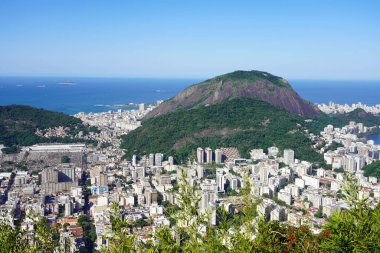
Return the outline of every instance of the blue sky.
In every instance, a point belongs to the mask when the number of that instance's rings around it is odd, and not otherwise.
[[[63,76],[151,77],[209,77],[239,69],[246,70],[254,69],[267,71],[291,79],[380,79],[380,0],[338,0],[298,1],[294,0],[262,1],[196,1],[141,1],[103,1],[92,0],[84,1],[0,0],[0,75]]]

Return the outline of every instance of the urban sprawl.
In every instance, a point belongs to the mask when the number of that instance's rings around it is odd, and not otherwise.
[[[141,104],[137,110],[122,110],[99,113],[78,113],[75,117],[79,118],[86,124],[97,127],[100,131],[96,133],[91,133],[90,137],[99,143],[95,148],[82,144],[42,144],[24,147],[19,154],[0,154],[2,165],[0,176],[0,209],[2,221],[13,225],[15,220],[21,221],[21,228],[33,233],[34,223],[41,217],[46,217],[51,225],[60,229],[60,247],[70,248],[70,252],[75,252],[84,246],[84,232],[77,220],[85,216],[94,227],[96,234],[96,250],[107,246],[111,227],[110,212],[115,202],[123,213],[123,217],[132,225],[130,233],[137,235],[139,240],[146,241],[153,240],[152,234],[157,227],[170,225],[170,219],[165,214],[165,207],[168,203],[178,205],[178,183],[184,179],[191,187],[195,186],[201,198],[198,208],[199,212],[211,213],[210,221],[214,226],[217,222],[216,210],[220,207],[230,211],[239,203],[241,190],[249,183],[253,197],[263,199],[257,207],[257,212],[267,220],[276,220],[298,226],[308,223],[316,234],[324,222],[334,211],[350,208],[341,197],[345,171],[353,173],[362,187],[360,197],[367,197],[372,205],[376,206],[380,199],[380,185],[376,177],[365,177],[362,168],[366,165],[379,160],[380,145],[376,145],[370,140],[366,141],[359,137],[372,130],[359,122],[353,122],[340,129],[328,124],[319,135],[308,134],[315,144],[314,148],[323,155],[326,164],[331,165],[332,169],[314,168],[312,162],[297,160],[292,149],[280,150],[274,146],[265,150],[252,147],[249,157],[240,157],[238,150],[234,147],[220,147],[214,150],[207,147],[200,147],[195,150],[196,156],[186,164],[176,164],[172,156],[167,157],[159,152],[146,155],[135,154],[130,161],[123,160],[123,151],[120,147],[120,137],[139,127],[143,116],[155,107]],[[341,113],[361,108],[374,114],[380,114],[380,105],[371,107],[360,103],[351,105],[319,104],[318,108],[327,113]],[[60,128],[39,132],[56,136],[64,136],[65,130]],[[11,166],[27,161],[28,169]],[[340,144],[336,150],[326,150],[334,143]]]

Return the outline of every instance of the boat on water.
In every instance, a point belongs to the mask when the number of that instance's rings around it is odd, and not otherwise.
[[[69,81],[64,81],[57,84],[66,85],[77,85],[77,83]]]

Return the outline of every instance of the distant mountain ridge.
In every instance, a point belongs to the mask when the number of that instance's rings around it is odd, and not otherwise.
[[[293,89],[287,80],[269,73],[260,71],[253,70],[251,71],[237,71],[219,76],[191,86],[187,88],[172,98],[162,103],[152,111],[144,117],[147,119],[170,112],[177,109],[186,109],[199,108],[200,106],[216,104],[231,99],[241,97],[246,97],[261,100],[270,104],[284,109],[295,114],[308,117],[318,116],[320,113],[318,109],[309,102],[301,98]]]

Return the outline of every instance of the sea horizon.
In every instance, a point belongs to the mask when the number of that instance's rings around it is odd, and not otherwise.
[[[22,104],[61,112],[72,115],[81,112],[101,112],[120,109],[134,109],[128,103],[153,103],[159,100],[165,100],[171,98],[183,89],[208,79],[194,78],[184,78],[120,77],[80,77],[18,76],[0,76],[0,105]],[[360,102],[369,105],[380,104],[380,100],[376,95],[380,90],[380,80],[331,80],[289,79],[290,84],[301,97],[313,103],[327,103],[332,102],[340,104],[351,104]],[[114,106],[122,104],[126,106]]]

